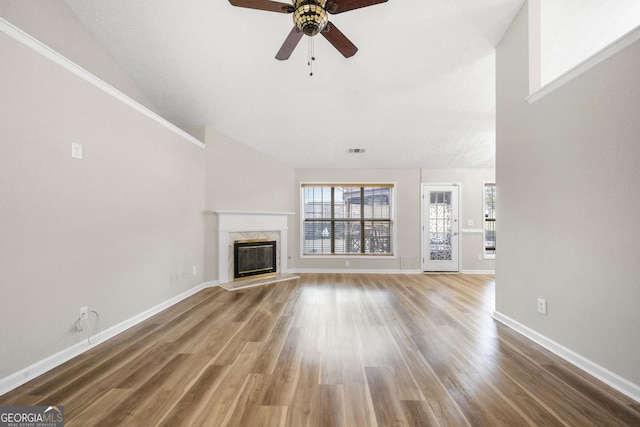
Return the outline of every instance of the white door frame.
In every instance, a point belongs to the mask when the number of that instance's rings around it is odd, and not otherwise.
[[[421,190],[421,257],[422,261],[421,266],[423,272],[459,272],[460,233],[459,214],[460,185],[456,183],[423,183]],[[447,191],[451,189],[454,196],[452,203],[454,209],[452,213],[453,216],[452,237],[456,241],[452,241],[452,261],[429,261],[430,254],[427,248],[429,242],[428,235],[428,227],[427,218],[428,212],[427,208],[429,191]]]

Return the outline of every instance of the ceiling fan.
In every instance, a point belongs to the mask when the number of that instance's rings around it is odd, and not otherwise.
[[[381,3],[387,2],[389,0],[293,0],[293,5],[269,0],[228,0],[234,6],[283,13],[293,13],[294,26],[276,55],[276,59],[281,60],[288,59],[303,35],[314,36],[319,33],[323,35],[346,59],[354,55],[358,49],[336,26],[329,22],[327,13],[336,14]]]

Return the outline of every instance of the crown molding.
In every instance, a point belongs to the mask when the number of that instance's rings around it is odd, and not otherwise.
[[[206,149],[206,145],[202,142],[133,99],[57,52],[10,23],[4,19],[0,17],[0,31],[27,47],[55,63],[100,90],[127,105],[138,112],[146,116],[177,135],[202,149]]]

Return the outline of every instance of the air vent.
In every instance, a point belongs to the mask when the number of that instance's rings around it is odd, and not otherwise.
[[[366,150],[367,149],[361,148],[350,148],[352,149],[348,149],[348,153],[359,154],[364,154]]]

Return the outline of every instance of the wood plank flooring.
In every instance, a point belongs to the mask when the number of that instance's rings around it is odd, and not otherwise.
[[[640,426],[640,406],[490,318],[495,304],[493,276],[445,275],[302,274],[299,279],[230,292],[220,288],[208,288],[0,398],[0,405],[65,405],[65,426],[455,426]]]

